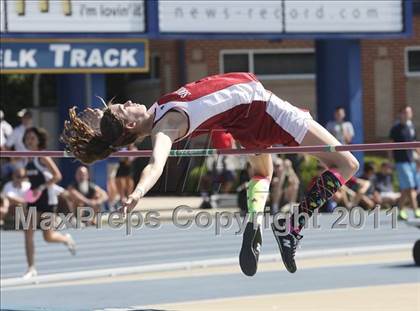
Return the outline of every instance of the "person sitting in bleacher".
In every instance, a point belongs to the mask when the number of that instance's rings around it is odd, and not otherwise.
[[[1,195],[8,200],[10,208],[14,208],[18,206],[26,206],[26,202],[24,197],[26,192],[31,188],[31,183],[27,180],[26,176],[26,172],[24,168],[19,168],[14,170],[12,174],[12,180],[6,183],[3,188]],[[7,214],[8,209],[1,215],[1,220],[4,220]]]
[[[382,202],[382,198],[380,193],[376,188],[377,181],[377,177],[374,164],[370,162],[366,162],[364,166],[363,175],[362,173],[361,179],[371,182],[365,193],[366,196],[375,204],[381,204]],[[371,202],[368,202],[368,207],[370,207],[369,204]]]
[[[271,191],[272,213],[277,213],[279,209],[279,206],[283,206],[285,204],[289,204],[296,203],[298,198],[298,192],[300,183],[298,177],[293,169],[291,161],[287,159],[276,158],[274,161],[274,171],[272,180],[271,185]]]
[[[69,193],[72,200],[74,204],[75,210],[79,207],[90,207],[93,209],[94,215],[101,211],[102,205],[108,200],[108,196],[106,192],[100,187],[89,180],[89,169],[85,166],[79,166],[76,171],[75,176],[75,181],[68,188]],[[92,223],[94,225],[96,220],[93,216]]]
[[[380,171],[376,173],[376,179],[375,188],[380,194],[382,200],[382,204],[387,205],[391,205],[391,206],[395,205],[398,201],[401,195],[401,193],[394,191],[393,182],[393,175],[392,166],[389,162],[385,162],[381,164]]]

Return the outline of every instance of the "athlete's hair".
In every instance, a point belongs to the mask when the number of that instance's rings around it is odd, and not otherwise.
[[[25,142],[26,138],[29,133],[33,133],[37,136],[38,142],[38,146],[37,146],[39,150],[43,150],[47,148],[47,141],[48,135],[46,130],[42,128],[38,127],[31,127],[27,129],[26,128],[24,135],[22,139],[23,142]]]
[[[82,162],[86,164],[90,164],[98,160],[105,159],[112,153],[118,150],[118,148],[135,142],[138,135],[128,132],[124,126],[124,120],[120,119],[111,111],[110,106],[112,102],[111,100],[103,110],[103,116],[99,119],[93,109],[87,109],[77,114],[76,107],[69,109],[69,116],[70,120],[66,120],[64,124],[64,129],[60,139],[65,145],[65,150],[71,153]]]

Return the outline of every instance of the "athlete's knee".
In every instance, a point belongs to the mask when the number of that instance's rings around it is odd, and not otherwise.
[[[267,179],[271,182],[273,174],[273,170],[271,170],[268,168],[266,169],[254,170],[252,178],[256,178],[258,179],[262,178]]]
[[[348,165],[350,170],[353,176],[354,175],[355,175],[359,169],[360,168],[360,164],[358,160],[352,155],[351,156],[348,161]]]
[[[358,160],[350,153],[341,154],[340,155],[333,163],[329,165],[329,168],[332,169],[336,170],[340,174],[343,179],[347,181],[348,180],[353,176],[355,175],[358,170],[360,165],[359,164]]]
[[[350,178],[356,174],[359,169],[360,165],[358,161],[354,156],[350,154],[351,155],[347,156],[344,163],[343,162],[341,167],[342,173],[342,177],[346,180],[350,179]]]

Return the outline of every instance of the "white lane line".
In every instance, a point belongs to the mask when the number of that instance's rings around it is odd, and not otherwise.
[[[106,243],[95,242],[90,244],[83,240],[77,245],[79,251],[83,251],[83,255],[91,255],[98,254],[98,249],[101,249],[101,254],[106,255],[111,255],[115,254],[117,249],[123,249],[127,247],[141,251],[145,247],[150,250],[168,249],[167,245],[173,245],[178,242],[183,244],[187,243],[194,249],[198,246],[203,246],[208,249],[208,245],[218,245],[222,243],[226,245],[236,245],[241,237],[240,235],[232,236],[211,236],[204,241],[202,238],[198,238],[192,235],[184,238],[161,239],[140,239],[135,241],[123,238],[112,243],[105,241]],[[358,240],[362,243],[378,241],[379,242],[386,241],[390,238],[394,240],[399,239],[404,240],[416,238],[409,233],[403,233],[395,232],[387,234],[380,234],[376,235],[370,234],[365,234],[357,236],[345,232],[342,236],[338,236],[331,233],[321,237],[316,237],[308,233],[304,240],[304,243],[311,246],[324,245],[330,245],[337,241],[341,243],[354,242]],[[13,255],[20,255],[24,254],[22,246],[11,250],[2,249],[4,252],[2,264],[8,260],[14,260]],[[45,252],[50,253],[52,246],[42,241],[40,246],[37,248],[37,252],[41,254],[45,249]],[[270,232],[263,236],[268,238],[264,241],[264,245],[275,244]],[[63,254],[54,253],[52,254],[48,254],[48,258],[55,259],[61,259]],[[109,251],[104,250],[105,246]]]
[[[108,277],[132,274],[136,274],[150,272],[160,272],[180,270],[188,270],[194,268],[204,268],[218,266],[237,264],[239,258],[235,257],[215,259],[179,262],[173,263],[155,264],[142,266],[104,269],[66,273],[62,273],[38,276],[28,280],[17,278],[2,279],[0,283],[1,290],[13,287],[45,283],[85,279],[101,277]],[[373,253],[387,251],[409,250],[413,246],[410,244],[396,244],[392,245],[385,245],[341,248],[306,251],[299,252],[296,257],[299,259],[343,255],[358,254]],[[273,262],[281,260],[278,253],[263,255],[260,258],[260,262]]]
[[[150,260],[154,258],[158,261],[162,258],[167,258],[169,249],[163,247],[151,252],[149,251],[145,252],[143,248],[128,248],[131,254],[126,254],[126,252],[115,252],[111,246],[111,253],[105,252],[93,252],[90,257],[88,254],[79,252],[80,257],[74,257],[70,256],[66,253],[59,251],[64,255],[60,256],[55,256],[51,255],[46,261],[39,258],[38,268],[48,268],[68,266],[83,266],[90,263],[96,264],[107,263],[111,261],[127,264],[139,264],[146,259]],[[170,252],[171,256],[190,257],[194,258],[198,255],[218,256],[236,252],[239,246],[237,245],[226,245],[226,243],[206,243],[206,247],[200,248],[189,247],[186,249],[181,249],[177,248]],[[310,248],[317,247],[323,247],[327,249],[334,246],[331,241],[319,242],[306,243]],[[22,257],[14,263],[10,263],[3,267],[11,270],[22,269]],[[384,244],[383,241],[368,241],[367,239],[362,246],[346,246],[347,248],[358,247],[376,247],[367,245],[370,242],[375,245],[381,242],[380,245],[393,245],[389,243]],[[277,250],[277,244],[273,243],[269,244],[263,244],[263,251],[270,248]],[[307,252],[313,251],[318,252],[318,248],[314,250],[300,250],[298,254],[302,251]],[[387,241],[398,244],[399,240],[394,241]],[[342,239],[340,244],[346,242],[346,239]],[[90,267],[94,268],[95,264]],[[208,246],[212,248],[209,250]]]
[[[68,265],[79,265],[82,263],[106,263],[111,260],[118,261],[121,257],[125,263],[130,264],[131,259],[134,264],[138,264],[146,259],[156,258],[157,259],[162,256],[166,257],[168,253],[168,247],[159,248],[152,252],[145,254],[142,246],[136,247],[127,247],[130,251],[134,252],[138,251],[138,254],[126,255],[125,252],[115,252],[115,247],[109,246],[113,253],[108,254],[108,252],[98,251],[89,254],[94,255],[95,259],[91,256],[87,259],[83,258],[89,255],[82,251],[78,252],[81,257],[72,257],[68,255],[66,251],[60,249],[59,254],[53,256],[55,248],[51,247],[48,252],[48,256],[42,256],[38,257],[39,267],[46,267],[57,266],[57,260],[60,260],[60,267]],[[190,253],[193,258],[195,255],[206,254],[220,256],[225,250],[230,251],[235,250],[236,243],[231,245],[224,243],[215,243],[206,242],[203,248],[190,247],[189,250],[195,249],[193,253],[178,250],[171,253],[174,255],[183,255],[184,257]],[[16,269],[22,269],[22,264],[19,262],[23,260],[23,252],[20,257],[14,257],[12,263],[7,263],[11,260],[2,260],[2,271],[4,272]],[[339,246],[332,243],[332,239],[327,241],[305,241],[306,246],[312,248],[326,247],[325,248]],[[273,238],[272,242],[266,240],[263,246],[263,251],[267,249],[278,249]],[[367,238],[361,246],[365,246],[370,243],[384,245],[383,240],[372,240]],[[396,244],[403,240],[407,241],[407,239],[394,239],[395,237],[391,240],[388,239],[386,244]],[[352,242],[353,245],[359,243],[351,239],[339,239],[340,246],[347,241]],[[208,247],[209,245],[214,247],[209,251]],[[351,248],[351,245],[346,246]]]

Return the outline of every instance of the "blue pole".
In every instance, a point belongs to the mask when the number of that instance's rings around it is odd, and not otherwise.
[[[355,130],[355,134],[352,143],[364,143],[362,88],[361,75],[361,67],[360,44],[359,40],[334,40],[316,40],[316,71],[317,105],[318,119],[321,124],[325,126],[327,122],[333,119],[334,115],[334,111],[337,106],[341,106],[345,108],[348,120],[352,123]],[[354,154],[363,168],[363,152],[355,152]]]
[[[149,1],[145,1],[146,7],[146,29],[149,38],[155,38],[159,36],[159,20],[158,1],[156,0],[147,0]]]
[[[81,110],[86,107],[86,91],[85,74],[62,74],[57,76],[57,92],[59,112],[59,129],[61,134],[63,129],[64,121],[68,119],[68,110],[74,106],[76,106]],[[63,177],[62,184],[66,186],[74,181],[74,175],[76,168],[81,164],[71,159],[60,159],[59,166]],[[65,147],[62,144],[61,147]]]
[[[106,93],[106,85],[105,74],[90,74],[87,80],[88,96],[88,105],[94,108],[98,108],[103,109],[103,105],[100,100],[100,99],[95,96],[100,96],[107,102]],[[92,181],[102,188],[106,190],[107,176],[107,160],[103,160],[105,161],[100,161],[91,166],[90,171]]]

